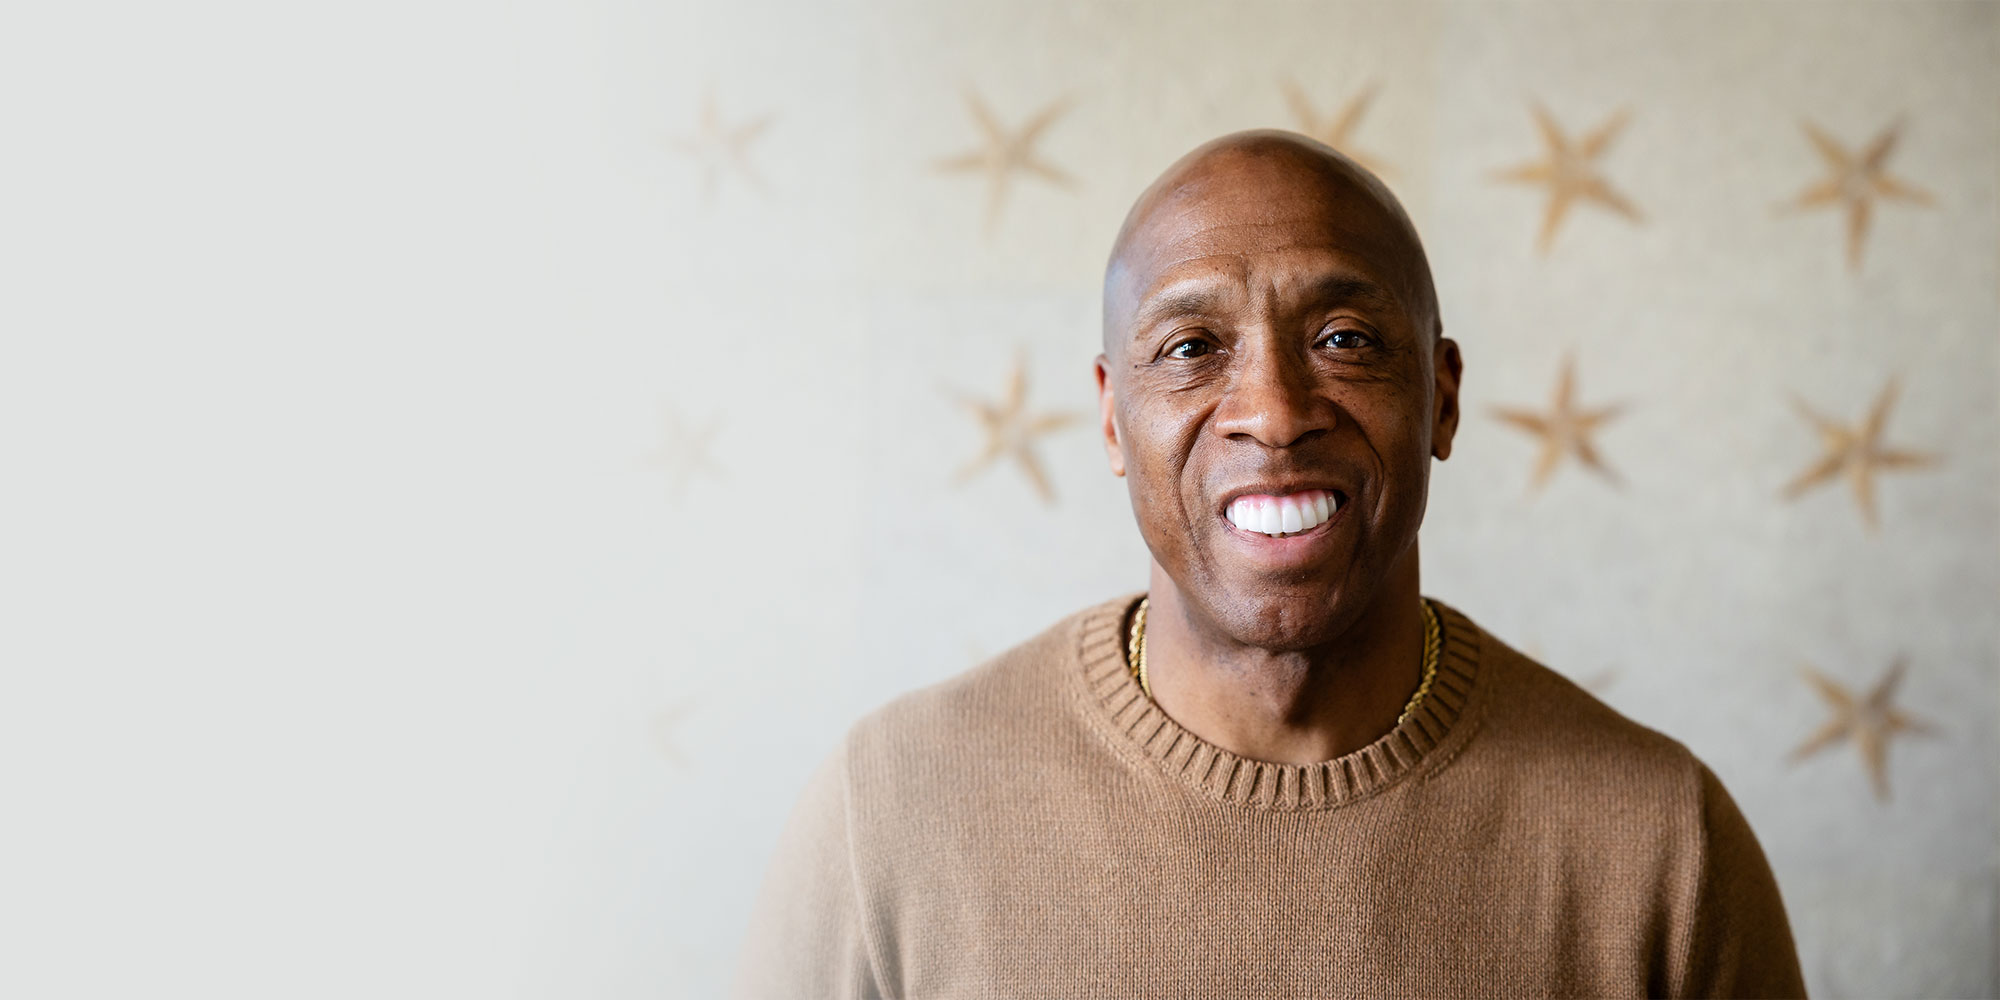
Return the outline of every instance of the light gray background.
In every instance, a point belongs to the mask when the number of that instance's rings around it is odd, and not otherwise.
[[[1529,4],[734,2],[363,3],[307,8],[209,3],[45,8],[0,34],[9,139],[0,241],[8,271],[0,424],[10,483],[0,498],[0,636],[4,990],[12,995],[711,997],[721,992],[776,830],[807,773],[860,712],[1007,648],[1080,605],[1143,585],[1145,554],[1087,419],[1040,440],[1053,506],[1006,462],[954,481],[982,440],[962,397],[997,399],[1016,358],[1026,359],[1030,410],[1090,414],[1101,258],[1131,197],[1185,148],[1233,128],[1296,125],[1280,85],[1294,80],[1326,114],[1374,84],[1355,145],[1383,161],[1430,247],[1448,329],[1466,348],[1465,422],[1453,460],[1437,468],[1424,540],[1426,589],[1698,752],[1734,791],[1778,870],[1810,982],[1818,996],[1992,995],[1996,982],[2000,368],[2000,9],[1991,3]],[[1838,483],[1787,504],[1778,492],[1820,449],[1790,398],[1854,422],[1892,374],[1903,382],[1886,440],[1942,457],[1932,469],[1883,474],[1876,534]],[[1645,222],[1579,205],[1545,256],[1533,247],[1546,196],[1493,174],[1540,156],[1531,101],[1578,135],[1624,108],[1632,117],[1598,164]],[[1934,196],[1932,207],[1879,203],[1860,270],[1845,266],[1840,213],[1775,210],[1825,174],[1802,120],[1856,148],[1901,119],[1890,170]],[[1900,656],[1910,664],[1897,703],[1938,730],[1890,747],[1891,800],[1877,801],[1851,743],[1792,765],[1786,756],[1828,717],[1802,665],[1864,691]],[[1544,406],[1565,355],[1576,358],[1580,402],[1627,404],[1597,441],[1622,489],[1567,463],[1539,495],[1527,489],[1535,442],[1493,419],[1492,406]],[[1036,150],[1075,184],[1018,176],[989,231],[984,177],[937,169],[979,143],[967,91],[1010,127],[1066,99]],[[709,99],[724,126],[769,121],[713,186],[685,150]],[[662,463],[706,429],[705,465],[683,478]]]

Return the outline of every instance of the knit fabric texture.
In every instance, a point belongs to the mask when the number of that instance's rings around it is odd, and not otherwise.
[[[1678,742],[1626,719],[1566,679],[1509,648],[1440,601],[1444,641],[1434,687],[1410,716],[1372,744],[1335,760],[1298,766],[1243,759],[1188,732],[1144,696],[1126,668],[1123,627],[1137,594],[1085,609],[975,670],[897,699],[862,720],[814,775],[786,827],[756,906],[735,989],[740,998],[1095,998],[1804,996],[1803,983],[1780,893],[1752,831],[1719,780]]]

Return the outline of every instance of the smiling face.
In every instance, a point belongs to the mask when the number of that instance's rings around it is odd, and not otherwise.
[[[1456,345],[1441,337],[1428,268],[1412,227],[1381,184],[1325,146],[1285,133],[1242,133],[1211,142],[1174,165],[1139,201],[1121,234],[1105,282],[1105,355],[1098,361],[1104,432],[1114,472],[1126,476],[1141,533],[1189,611],[1237,642],[1274,650],[1306,649],[1333,640],[1362,618],[1393,580],[1416,586],[1416,536],[1426,502],[1430,458],[1447,456],[1456,422],[1459,363]]]

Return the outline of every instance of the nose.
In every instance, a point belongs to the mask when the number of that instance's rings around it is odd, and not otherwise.
[[[1270,344],[1254,345],[1248,342],[1239,347],[1239,367],[1213,417],[1214,431],[1227,437],[1253,440],[1269,448],[1283,448],[1300,444],[1333,429],[1337,411],[1331,400],[1319,392],[1309,358],[1286,347]]]

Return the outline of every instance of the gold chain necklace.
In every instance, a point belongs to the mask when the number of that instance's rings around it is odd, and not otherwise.
[[[1428,599],[1422,599],[1421,604],[1425,621],[1425,633],[1422,676],[1418,686],[1398,717],[1397,726],[1402,725],[1431,689],[1436,673],[1441,643],[1441,629],[1435,609]],[[1150,699],[1151,695],[1147,670],[1145,626],[1150,596],[1143,598],[1136,609],[1128,636],[1127,649],[1128,670],[1137,680],[1144,694]]]

